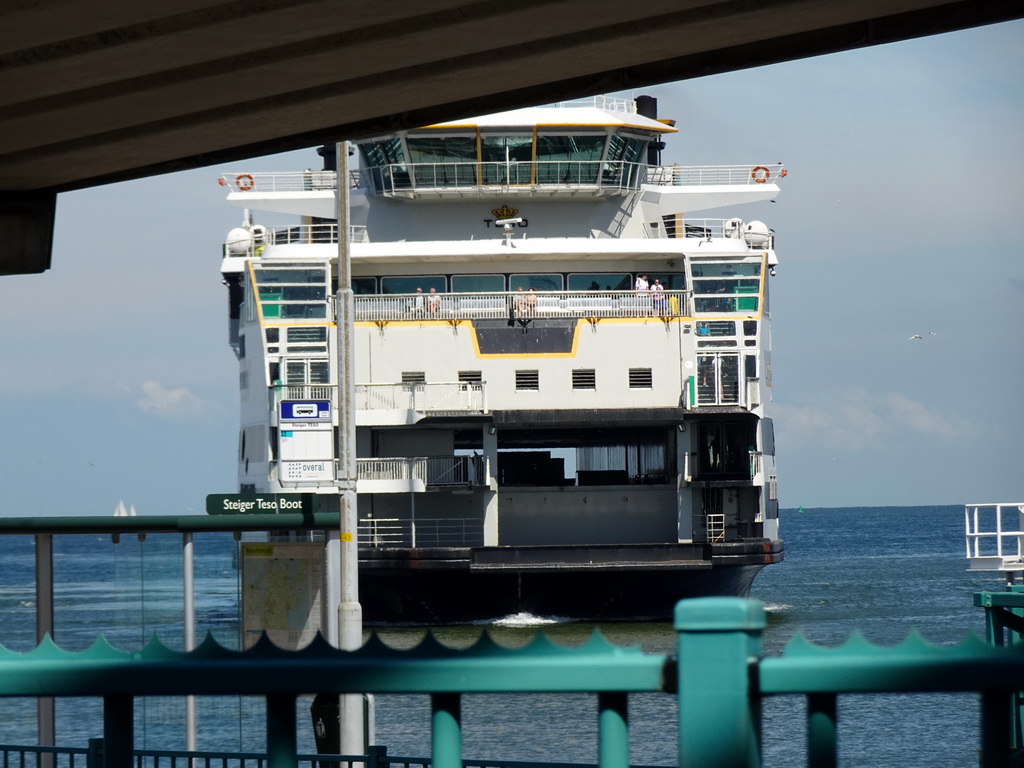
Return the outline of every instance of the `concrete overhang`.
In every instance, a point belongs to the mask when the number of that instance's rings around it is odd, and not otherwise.
[[[37,273],[49,268],[56,195],[60,192],[462,118],[483,113],[678,80],[1022,18],[1024,5],[1017,0],[647,0],[643,3],[555,0],[461,0],[391,0],[382,4],[342,0],[165,0],[159,3],[125,3],[120,0],[29,0],[0,7],[0,274]]]

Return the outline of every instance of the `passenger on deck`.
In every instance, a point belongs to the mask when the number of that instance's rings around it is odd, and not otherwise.
[[[413,312],[422,313],[424,309],[424,301],[422,289],[418,287],[416,290],[416,295],[413,301],[412,308]]]
[[[665,310],[666,298],[663,287],[659,279],[655,278],[650,287],[653,309],[655,315],[663,315]]]
[[[533,288],[531,287],[526,294],[524,298],[524,308],[525,312],[528,316],[532,316],[536,314],[538,302],[538,298]]]
[[[427,298],[427,310],[430,315],[436,315],[440,309],[441,305],[441,296],[438,295],[435,288],[430,288],[428,297]]]

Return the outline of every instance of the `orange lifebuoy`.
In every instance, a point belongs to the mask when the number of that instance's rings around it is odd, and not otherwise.
[[[758,166],[753,169],[751,176],[753,180],[758,183],[765,183],[770,177],[770,172],[768,168],[764,166]],[[760,175],[759,172],[763,172],[763,175]]]
[[[236,186],[241,191],[248,191],[252,189],[255,183],[252,175],[247,173],[236,176]]]

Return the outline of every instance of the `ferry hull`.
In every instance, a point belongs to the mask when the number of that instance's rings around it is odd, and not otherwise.
[[[510,547],[467,549],[414,549],[377,550],[361,553],[360,590],[364,621],[368,625],[442,625],[486,622],[521,613],[573,621],[668,621],[679,599],[707,596],[748,596],[755,576],[766,565],[782,561],[782,542],[762,539],[723,544],[652,545],[636,547]]]

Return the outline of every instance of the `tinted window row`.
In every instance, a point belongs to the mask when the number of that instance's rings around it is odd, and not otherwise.
[[[637,273],[530,273],[528,274],[433,275],[373,277],[353,277],[353,290],[355,294],[412,294],[417,290],[460,293],[482,293],[524,290],[547,291],[628,291],[633,289]],[[663,273],[646,273],[651,283],[657,278],[667,290],[681,290],[685,288],[685,274],[681,272]]]

